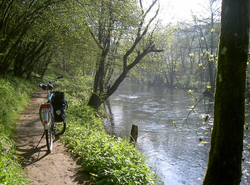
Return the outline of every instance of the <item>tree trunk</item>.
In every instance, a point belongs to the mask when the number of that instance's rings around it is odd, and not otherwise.
[[[155,49],[154,41],[150,39],[141,52],[135,52],[138,54],[134,58],[130,57],[136,50],[136,48],[143,39],[147,33],[150,25],[155,18],[158,14],[159,10],[159,5],[155,14],[149,21],[145,26],[145,20],[146,16],[154,6],[158,0],[153,0],[151,4],[145,13],[143,9],[141,0],[140,0],[140,4],[142,13],[142,16],[140,21],[140,25],[137,30],[136,37],[132,45],[126,52],[123,57],[123,68],[122,72],[115,81],[112,85],[108,85],[107,79],[108,81],[111,77],[105,73],[110,70],[115,70],[108,65],[106,61],[107,57],[110,52],[111,40],[114,39],[112,33],[114,26],[115,21],[113,13],[113,10],[110,6],[108,9],[108,15],[107,20],[109,20],[106,25],[100,24],[99,27],[98,39],[94,36],[94,32],[90,29],[90,32],[97,44],[102,50],[101,58],[99,63],[97,65],[98,69],[95,76],[94,85],[94,92],[91,96],[88,105],[98,110],[101,104],[110,96],[114,93],[121,83],[125,78],[128,72],[134,67],[148,54],[152,52],[162,52],[162,50]],[[128,57],[132,61],[128,65]],[[101,18],[101,20],[99,23],[103,23]]]
[[[92,94],[89,100],[88,105],[89,106],[95,109],[96,110],[98,110],[100,106],[103,102],[99,96],[97,94],[93,93]]]
[[[218,56],[218,68],[216,80],[215,102],[214,113],[214,124],[211,141],[211,146],[207,170],[203,184],[206,185],[233,185],[240,184],[242,172],[241,168],[243,144],[244,127],[245,97],[246,73],[246,66],[248,50],[249,28],[248,0],[222,0],[221,32]]]

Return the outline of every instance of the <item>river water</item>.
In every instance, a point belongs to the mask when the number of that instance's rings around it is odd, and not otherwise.
[[[173,185],[201,185],[206,169],[210,144],[211,129],[213,122],[213,101],[207,98],[203,98],[203,94],[194,92],[177,89],[169,89],[162,87],[134,86],[126,84],[119,87],[116,93],[110,99],[110,105],[113,117],[106,127],[108,131],[121,137],[129,136],[132,124],[139,126],[139,133],[137,143],[137,148],[147,156],[148,162],[164,184]],[[250,165],[249,152],[246,148],[243,154],[245,159],[243,165],[243,175],[241,185],[250,184],[250,179],[249,175]],[[249,134],[246,133],[245,147],[250,146]],[[202,99],[193,111],[192,108],[200,99]]]

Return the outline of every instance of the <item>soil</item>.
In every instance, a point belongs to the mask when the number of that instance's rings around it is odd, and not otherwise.
[[[92,184],[90,180],[90,175],[87,173],[81,170],[81,167],[71,155],[64,143],[61,142],[58,138],[54,141],[52,153],[47,153],[47,148],[46,144],[45,137],[43,138],[37,148],[36,147],[40,139],[41,139],[43,127],[40,121],[38,111],[39,113],[39,108],[42,102],[46,101],[46,92],[39,90],[32,95],[30,104],[22,114],[19,120],[16,124],[17,132],[17,144],[18,150],[22,158],[23,162],[23,166],[28,178],[28,182],[32,185],[60,185],[65,184],[70,185],[81,184],[88,185]]]

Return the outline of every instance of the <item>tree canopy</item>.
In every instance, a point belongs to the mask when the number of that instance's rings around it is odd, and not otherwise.
[[[209,12],[208,17],[203,17],[199,15],[193,15],[193,22],[164,25],[157,21],[160,5],[157,0],[152,1],[152,4],[145,4],[143,0],[125,0],[121,1],[101,0],[88,1],[78,0],[67,1],[63,0],[17,1],[13,0],[9,1],[1,0],[0,36],[0,69],[3,76],[9,73],[22,77],[43,76],[49,64],[75,75],[91,75],[94,79],[93,92],[103,101],[115,91],[121,81],[129,76],[131,80],[146,84],[172,87],[201,88],[214,85],[216,66],[216,55],[219,31],[218,8],[213,1],[202,7]]]

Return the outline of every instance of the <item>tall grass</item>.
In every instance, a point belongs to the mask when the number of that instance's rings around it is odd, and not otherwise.
[[[20,114],[29,103],[29,94],[34,91],[35,87],[35,81],[29,81],[18,78],[8,77],[4,79],[0,78],[0,104],[1,102],[0,111],[0,184],[27,184],[25,176],[19,163],[18,156],[16,151],[15,132],[15,124]]]

